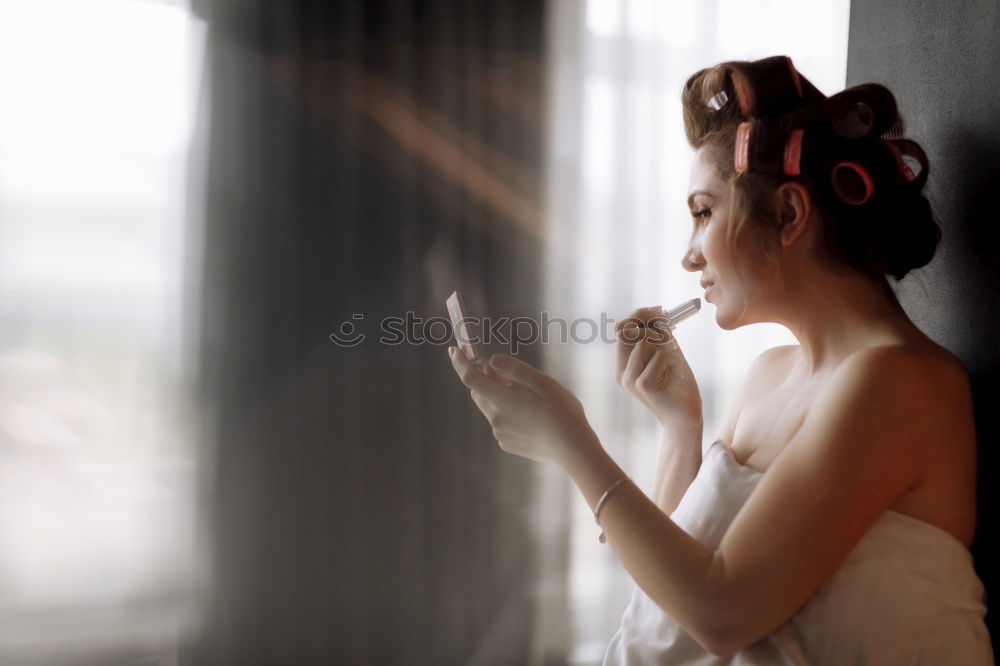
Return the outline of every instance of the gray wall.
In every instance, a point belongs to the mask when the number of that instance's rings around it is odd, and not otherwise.
[[[997,478],[998,466],[998,370],[1000,366],[1000,304],[998,250],[1000,232],[1000,80],[1000,4],[994,0],[952,1],[854,0],[851,9],[847,85],[872,81],[884,84],[895,93],[910,136],[924,147],[931,165],[926,191],[943,228],[943,241],[932,264],[900,283],[902,304],[921,329],[964,361],[973,383],[979,444],[979,526],[973,553],[981,577],[995,601],[987,619],[995,645],[999,645],[997,630],[1000,599]]]

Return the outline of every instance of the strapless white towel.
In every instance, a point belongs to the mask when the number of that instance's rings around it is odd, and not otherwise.
[[[896,666],[959,664],[966,666],[993,666],[993,652],[985,622],[986,602],[984,586],[974,570],[972,555],[966,546],[942,528],[889,509],[880,516],[839,567],[804,606],[775,632],[737,653],[724,658],[710,654],[635,584],[619,628],[607,648],[603,666],[700,665],[756,666],[793,665],[827,666],[861,665]],[[739,463],[720,439],[707,449],[701,467],[670,518],[684,530],[710,548],[716,548],[734,518],[764,474]]]

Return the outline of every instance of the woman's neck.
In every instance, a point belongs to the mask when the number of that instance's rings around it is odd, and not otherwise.
[[[790,330],[800,343],[808,376],[819,374],[835,367],[852,352],[881,342],[888,343],[920,333],[902,308],[886,279],[873,280],[856,273],[824,273],[793,281],[783,289],[782,305],[775,319]]]

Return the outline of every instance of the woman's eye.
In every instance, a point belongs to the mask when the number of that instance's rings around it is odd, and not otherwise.
[[[710,209],[706,208],[703,208],[696,211],[692,212],[692,218],[699,219],[703,218],[708,217],[710,213]]]

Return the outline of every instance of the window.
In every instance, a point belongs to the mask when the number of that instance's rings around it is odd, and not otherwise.
[[[200,67],[201,30],[181,2],[86,0],[27,0],[0,3],[0,388],[0,650],[0,661],[59,663],[59,655],[117,654],[171,644],[188,621],[194,621],[201,558],[195,487],[197,467],[192,406],[187,397],[186,331],[194,330],[191,312],[186,198],[191,122]]]

